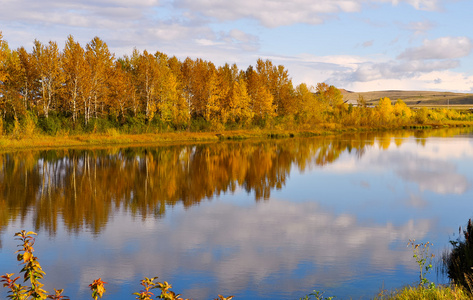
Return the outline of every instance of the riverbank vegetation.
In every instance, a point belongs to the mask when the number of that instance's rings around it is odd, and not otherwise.
[[[213,133],[231,132],[225,136],[245,138],[251,136],[291,135],[287,131],[316,135],[356,129],[393,128],[424,126],[463,126],[473,124],[473,116],[468,110],[432,109],[411,109],[400,99],[393,101],[383,96],[375,107],[368,106],[363,97],[358,97],[356,105],[348,104],[340,90],[331,85],[321,82],[312,87],[304,83],[294,86],[287,70],[282,64],[277,66],[268,60],[257,59],[255,67],[250,66],[245,70],[238,69],[237,64],[218,66],[209,61],[187,58],[183,61],[160,52],[134,51],[129,55],[117,58],[110,52],[106,43],[97,36],[83,47],[69,35],[62,52],[56,42],[50,41],[46,45],[35,39],[33,49],[29,52],[23,47],[11,50],[0,34],[0,137],[0,146],[5,147],[12,144],[8,140],[31,139],[25,143],[31,145],[32,140],[43,140],[44,136],[56,138],[54,143],[71,145],[93,143],[94,139],[110,143],[118,143],[131,140],[130,135],[149,134],[180,133],[163,138],[175,140],[203,138],[194,133],[201,132]],[[216,139],[215,133],[202,139]]]
[[[472,299],[473,295],[473,227],[471,219],[467,223],[465,230],[460,229],[460,235],[457,240],[451,241],[452,249],[445,252],[442,258],[442,266],[452,283],[447,286],[436,286],[432,283],[425,280],[424,271],[429,272],[431,267],[429,259],[428,243],[416,244],[410,243],[413,245],[414,257],[421,268],[420,269],[420,282],[418,286],[408,286],[395,291],[381,291],[374,299],[378,300],[395,299],[458,299]]]

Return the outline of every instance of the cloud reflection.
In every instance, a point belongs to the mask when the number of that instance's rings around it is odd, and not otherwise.
[[[140,281],[129,277],[159,275],[161,279],[176,283],[180,280],[192,280],[189,290],[180,290],[184,296],[191,296],[195,299],[209,299],[215,292],[233,294],[246,290],[261,294],[270,290],[291,295],[298,291],[309,291],[316,285],[330,285],[369,275],[370,272],[390,272],[400,265],[414,268],[411,251],[403,246],[411,238],[422,239],[433,226],[430,220],[411,220],[399,226],[391,224],[367,224],[348,214],[337,215],[327,211],[314,203],[292,203],[284,200],[272,199],[267,202],[256,203],[251,207],[238,206],[220,201],[205,203],[187,210],[177,209],[163,220],[131,220],[129,216],[124,215],[111,221],[99,239],[93,241],[92,250],[86,253],[76,253],[71,255],[87,256],[86,264],[83,257],[76,258],[78,263],[73,269],[79,274],[82,289],[87,289],[87,283],[96,277],[106,278],[108,282]],[[358,265],[368,266],[359,270]]]
[[[330,171],[337,173],[354,173],[360,170],[369,170],[370,172],[383,173],[387,170],[393,170],[395,174],[408,183],[413,183],[417,185],[420,191],[431,191],[438,194],[463,194],[471,188],[471,179],[461,172],[460,163],[464,163],[467,160],[473,159],[473,143],[467,139],[452,139],[448,140],[444,139],[440,142],[432,138],[427,144],[420,146],[415,143],[405,143],[402,147],[398,147],[392,142],[386,150],[372,148],[368,150],[360,160],[352,156],[342,155],[339,160],[326,168]],[[363,182],[363,186],[369,186],[369,182]]]
[[[434,156],[431,151],[418,151],[415,155],[411,152],[407,153],[397,152],[385,157],[384,161],[389,160],[395,163],[394,170],[401,178],[409,182],[416,183],[421,191],[428,190],[440,194],[462,194],[469,190],[471,185],[466,175],[460,173],[458,168],[455,162],[451,160],[448,161],[443,158]],[[458,149],[456,153],[461,153],[461,149]],[[439,144],[434,149],[443,146]],[[473,147],[471,151],[473,152]]]

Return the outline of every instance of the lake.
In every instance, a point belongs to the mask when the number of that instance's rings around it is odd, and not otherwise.
[[[172,290],[195,300],[234,295],[236,299],[298,299],[316,290],[325,292],[324,296],[359,299],[372,297],[382,289],[392,289],[419,282],[419,269],[407,244],[411,240],[434,243],[429,252],[436,254],[435,263],[452,240],[457,238],[459,226],[464,226],[473,213],[473,129],[443,129],[426,131],[371,132],[331,137],[301,138],[176,145],[153,147],[64,149],[36,151],[18,151],[0,154],[0,274],[20,271],[15,253],[18,242],[13,239],[14,233],[24,229],[38,232],[35,251],[46,274],[44,282],[48,291],[63,288],[70,299],[91,299],[88,285],[99,276],[107,283],[104,299],[135,299],[131,294],[140,290],[139,279],[156,276],[172,284]],[[427,277],[439,284],[449,280],[434,269]],[[4,287],[0,292],[2,300],[7,295]]]

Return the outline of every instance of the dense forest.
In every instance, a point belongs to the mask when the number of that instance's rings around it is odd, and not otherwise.
[[[325,83],[317,83],[315,87],[304,84],[294,86],[286,68],[281,65],[276,66],[269,60],[258,59],[255,66],[250,66],[245,70],[240,70],[236,64],[216,67],[212,62],[188,58],[183,61],[160,52],[135,51],[118,59],[110,52],[106,43],[97,36],[83,47],[70,34],[61,52],[56,42],[50,41],[46,45],[35,39],[33,48],[29,53],[23,46],[15,50],[9,48],[0,31],[0,134],[25,134],[39,132],[50,134],[93,132],[105,132],[111,129],[129,133],[155,132],[188,130],[193,131],[260,128],[309,130],[325,124],[340,126],[393,126],[422,124],[429,120],[437,121],[457,119],[471,119],[471,116],[448,110],[412,110],[400,99],[393,104],[389,98],[382,98],[376,108],[367,108],[362,97],[355,106],[346,104],[339,89]]]

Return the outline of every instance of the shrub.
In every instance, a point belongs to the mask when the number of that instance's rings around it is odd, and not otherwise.
[[[35,133],[37,125],[36,126],[37,120],[36,116],[32,113],[28,111],[25,116],[24,120],[23,121],[23,132],[24,136],[29,137],[33,137]]]
[[[127,118],[122,127],[124,132],[131,134],[135,134],[142,133],[146,131],[146,127],[145,116],[142,114],[138,114],[137,116],[133,116],[127,117]]]
[[[64,128],[63,127],[62,121],[60,117],[56,115],[52,114],[50,114],[47,118],[43,116],[43,117],[39,118],[38,123],[39,126],[42,131],[47,134],[52,135],[56,135],[58,131],[59,131]]]
[[[203,131],[207,131],[209,130],[211,126],[210,122],[201,117],[197,117],[199,118],[193,119],[191,120],[190,129],[190,131],[195,132]]]
[[[417,111],[416,114],[415,118],[417,123],[420,124],[425,124],[427,122],[428,118],[428,113],[429,113],[427,108],[423,107]]]
[[[461,236],[455,241],[450,241],[453,247],[453,249],[448,253],[444,254],[443,260],[446,271],[449,277],[454,283],[462,286],[472,292],[473,290],[473,227],[471,219],[470,219],[465,230],[463,232],[463,240]]]

